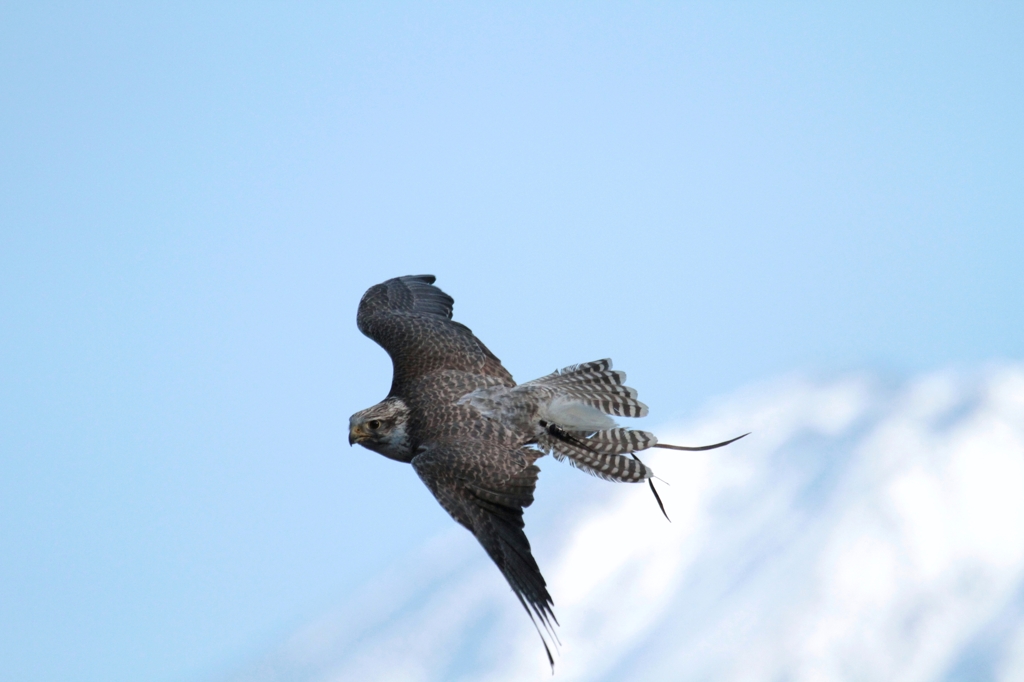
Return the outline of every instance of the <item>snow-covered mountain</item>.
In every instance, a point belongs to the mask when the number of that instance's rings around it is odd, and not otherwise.
[[[701,453],[652,452],[644,459],[667,484],[658,485],[673,523],[665,522],[645,486],[611,484],[582,475],[557,477],[558,490],[540,488],[526,525],[555,602],[562,640],[555,680],[1024,680],[1024,366],[1000,366],[969,373],[948,370],[894,385],[865,374],[825,382],[790,378],[751,388],[709,406],[694,423],[658,431],[663,441],[690,444],[714,442],[750,430],[753,435],[724,449]],[[366,588],[359,598],[297,632],[277,649],[232,680],[384,681],[553,679],[537,635],[498,572],[468,533],[454,525],[450,533],[434,539]],[[544,472],[561,465],[546,458]]]

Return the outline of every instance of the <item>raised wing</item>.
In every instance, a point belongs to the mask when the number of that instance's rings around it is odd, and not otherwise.
[[[553,603],[524,531],[523,509],[531,504],[539,470],[522,451],[483,441],[468,441],[459,443],[422,447],[411,463],[420,477],[449,514],[462,525],[471,531],[503,574],[514,593],[537,627],[552,666],[553,660],[548,642],[558,643],[552,626],[558,624],[552,610]]]
[[[434,285],[434,275],[417,275],[391,279],[370,288],[361,299],[357,315],[357,324],[360,331],[383,347],[393,360],[394,373],[391,394],[397,394],[405,383],[436,371],[451,369],[496,377],[503,383],[514,385],[511,377],[498,358],[465,326],[452,320],[453,299]]]

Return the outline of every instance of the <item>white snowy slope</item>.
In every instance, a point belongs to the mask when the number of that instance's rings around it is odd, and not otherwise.
[[[656,452],[644,459],[667,484],[658,487],[673,522],[665,522],[645,486],[606,483],[573,471],[581,480],[542,493],[569,498],[528,512],[527,526],[556,604],[562,643],[554,678],[568,680],[1024,680],[1024,366],[1003,366],[971,373],[945,371],[893,386],[864,375],[828,382],[789,379],[746,390],[712,406],[694,424],[658,433],[666,443],[703,444],[750,430],[754,434],[728,448],[701,453]],[[273,653],[231,679],[242,681],[429,680],[552,680],[536,634],[499,574],[465,530],[454,528],[365,589],[362,597],[300,631]],[[546,458],[543,470],[563,465]]]

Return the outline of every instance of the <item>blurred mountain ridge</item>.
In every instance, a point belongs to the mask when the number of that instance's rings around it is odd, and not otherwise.
[[[644,486],[613,485],[583,476],[554,476],[554,488],[543,488],[544,475],[559,464],[545,458],[538,502],[527,514],[527,529],[554,598],[562,643],[555,680],[1024,680],[1024,366],[1005,364],[970,370],[942,370],[892,383],[865,372],[825,380],[791,376],[753,386],[711,403],[692,421],[656,431],[665,442],[701,444],[751,430],[753,435],[723,450],[698,453],[647,453],[673,523],[666,523]],[[360,596],[297,631],[272,651],[230,677],[231,682],[367,680],[495,680],[551,679],[539,640],[499,574],[466,531],[456,528],[430,540],[360,591]]]

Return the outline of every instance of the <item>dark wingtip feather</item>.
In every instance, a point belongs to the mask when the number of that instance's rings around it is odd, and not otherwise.
[[[453,298],[434,285],[437,278],[433,275],[409,275],[395,279],[403,286],[412,298],[408,303],[409,309],[415,312],[440,316],[451,320],[454,302]]]
[[[404,281],[418,281],[427,284],[431,285],[435,283],[436,279],[435,275],[427,274],[421,275],[409,275],[398,278]]]
[[[554,658],[545,634],[552,638],[552,644],[557,647],[560,642],[549,621],[549,617],[557,626],[558,622],[550,608],[550,603],[540,607],[534,604],[532,610],[526,599],[522,593],[512,588],[535,628],[544,648],[553,674],[555,665]],[[540,619],[543,629],[538,624],[537,619]]]

